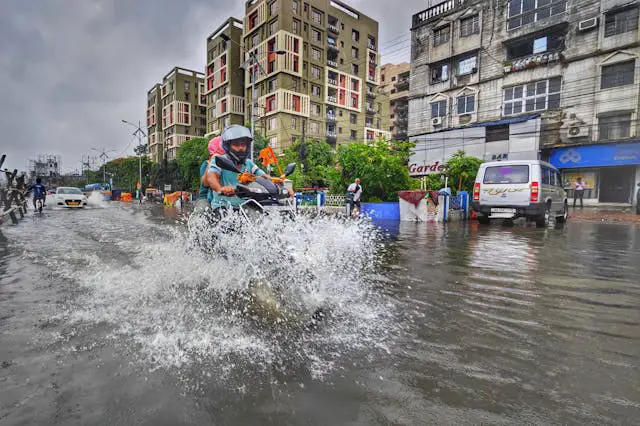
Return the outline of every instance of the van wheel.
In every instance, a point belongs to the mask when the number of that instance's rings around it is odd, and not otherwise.
[[[566,222],[568,218],[568,204],[565,200],[563,213],[561,216],[557,216],[556,218],[556,222],[559,223],[566,223]]]
[[[477,217],[477,221],[481,224],[485,225],[490,223],[490,220],[487,216],[483,215],[478,215]]]
[[[536,218],[536,226],[539,227],[547,227],[549,223],[551,214],[550,211],[550,207],[547,203],[544,213]]]

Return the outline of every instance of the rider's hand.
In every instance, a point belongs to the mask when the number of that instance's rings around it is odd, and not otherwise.
[[[229,186],[224,186],[220,189],[220,193],[226,196],[231,196],[235,194],[235,190],[233,187]]]

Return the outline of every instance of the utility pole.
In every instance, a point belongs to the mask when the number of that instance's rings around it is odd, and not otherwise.
[[[102,151],[99,150],[95,148],[92,148],[92,150],[96,150],[95,151],[100,153],[99,158],[101,158],[103,162],[103,183],[106,183],[106,159],[110,156],[106,153],[108,152],[115,151],[113,150],[105,150],[103,147]]]
[[[146,153],[147,146],[142,144],[142,137],[147,137],[146,133],[142,130],[141,125],[139,120],[137,125],[129,122],[125,120],[120,120],[124,123],[134,127],[136,129],[133,134],[133,136],[138,138],[138,146],[133,150],[139,157],[139,180],[138,197],[141,203],[142,199],[142,170],[141,163],[142,155]]]

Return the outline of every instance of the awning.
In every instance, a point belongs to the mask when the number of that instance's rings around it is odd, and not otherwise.
[[[538,118],[540,114],[534,114],[530,115],[523,115],[490,122],[476,123],[470,125],[467,127],[482,127],[502,125],[512,124],[524,122]]]

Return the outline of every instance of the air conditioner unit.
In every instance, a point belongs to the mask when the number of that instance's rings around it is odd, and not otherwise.
[[[599,18],[596,17],[589,19],[579,22],[578,30],[581,31],[587,31],[596,28],[598,24],[598,19]]]
[[[431,122],[433,126],[441,126],[443,122],[443,121],[442,117],[435,117],[431,119]]]
[[[583,137],[588,136],[588,128],[586,127],[576,126],[572,126],[568,128],[567,137],[568,139],[579,138]]]

